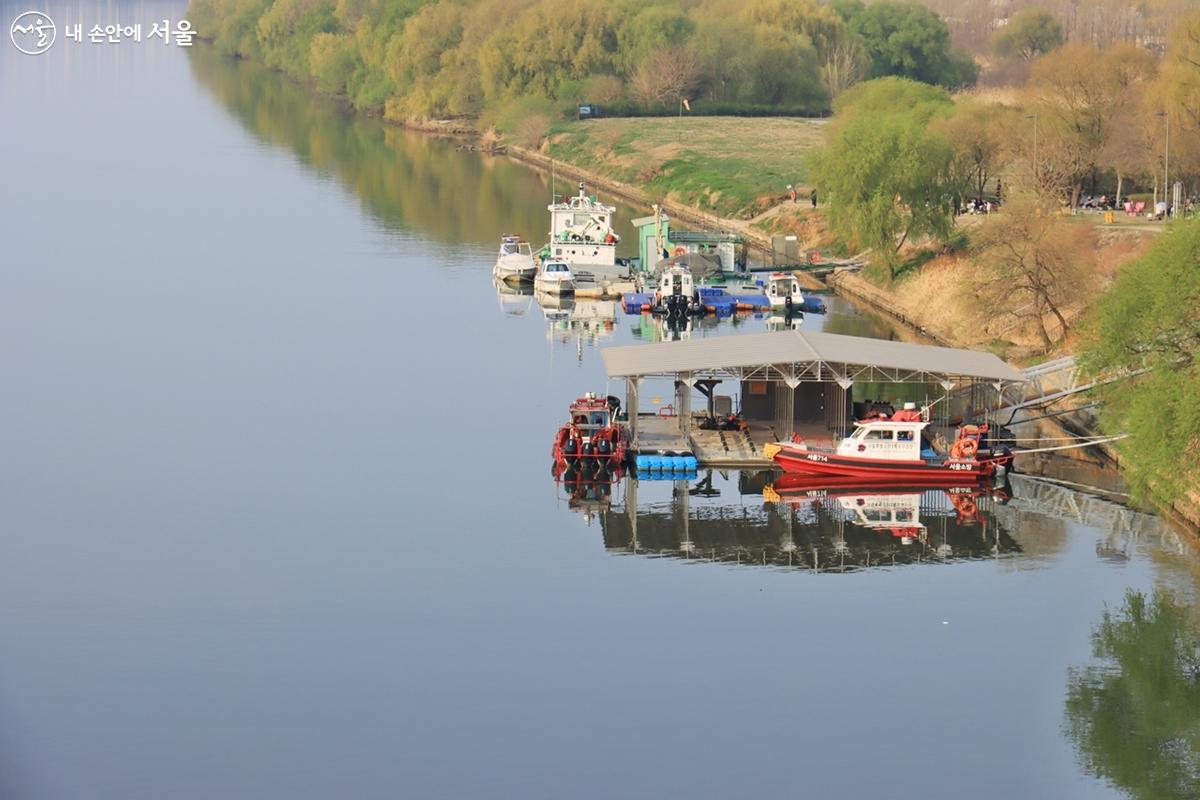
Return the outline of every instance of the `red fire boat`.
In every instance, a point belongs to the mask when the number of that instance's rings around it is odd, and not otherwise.
[[[556,465],[571,466],[581,469],[615,469],[624,465],[628,451],[628,437],[624,426],[617,420],[621,402],[615,397],[602,398],[593,393],[587,393],[570,404],[570,421],[560,427],[554,439],[552,454]]]
[[[995,451],[987,447],[988,425],[961,425],[947,456],[937,455],[925,441],[922,434],[929,423],[918,420],[872,419],[857,422],[855,430],[834,449],[812,448],[801,442],[767,445],[763,451],[787,472],[811,475],[834,476],[869,481],[894,481],[901,485],[959,485],[988,478],[994,475],[998,466],[1007,465],[1013,456],[1007,449]]]

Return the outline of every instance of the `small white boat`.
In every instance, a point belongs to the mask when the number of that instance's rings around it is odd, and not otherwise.
[[[525,282],[533,280],[537,272],[530,244],[518,235],[509,235],[505,234],[502,238],[498,257],[493,269],[493,276],[500,280],[511,282]]]
[[[543,261],[534,281],[535,289],[539,292],[555,295],[573,295],[575,290],[575,281],[568,264],[562,261],[547,260]]]
[[[799,280],[790,273],[777,272],[770,275],[766,287],[766,295],[773,310],[783,310],[789,313],[802,311],[805,305],[805,299],[802,294]]]
[[[672,316],[685,316],[690,313],[703,313],[698,292],[696,291],[692,274],[687,268],[677,265],[673,265],[664,270],[659,278],[652,308],[655,312]]]

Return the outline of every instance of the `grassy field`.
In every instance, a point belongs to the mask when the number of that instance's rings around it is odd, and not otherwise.
[[[552,156],[627,184],[640,186],[656,197],[669,199],[731,218],[750,219],[786,198],[788,184],[796,185],[803,198],[807,198],[805,154],[821,141],[824,121],[789,118],[695,117],[678,118],[619,118],[561,123],[552,129],[549,146]]]

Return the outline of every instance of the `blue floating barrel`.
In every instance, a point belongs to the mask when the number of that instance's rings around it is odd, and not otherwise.
[[[638,454],[635,460],[635,464],[638,471],[650,470],[650,456],[643,454]]]
[[[686,471],[686,460],[684,456],[673,456],[671,467],[673,471],[680,472]]]
[[[684,463],[684,467],[687,471],[694,472],[698,466],[698,461],[694,455],[687,455],[683,457]]]

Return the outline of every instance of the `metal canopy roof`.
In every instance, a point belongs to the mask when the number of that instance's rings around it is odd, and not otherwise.
[[[658,376],[723,377],[737,379],[782,380],[793,385],[803,381],[836,381],[846,386],[857,380],[958,382],[970,378],[1006,383],[1024,381],[1024,376],[992,353],[800,330],[713,337],[694,340],[603,348],[601,352],[608,377],[643,377]]]

